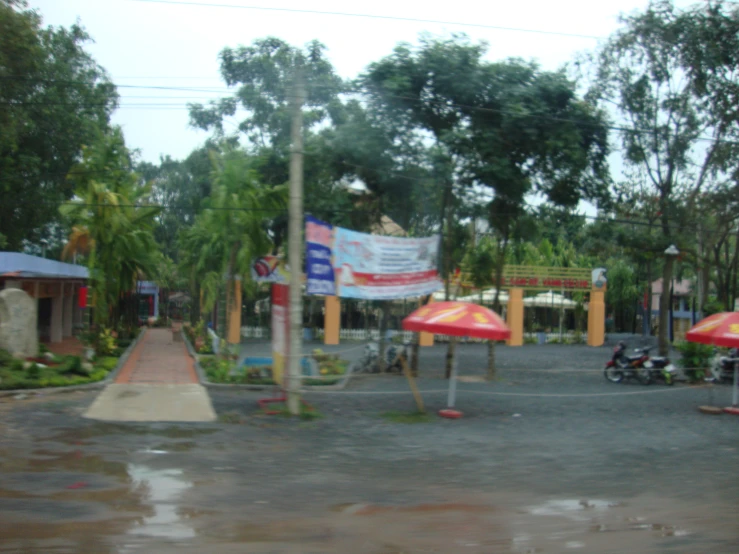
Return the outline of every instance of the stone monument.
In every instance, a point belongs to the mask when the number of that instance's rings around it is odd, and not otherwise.
[[[35,301],[25,291],[18,289],[5,289],[0,292],[0,348],[5,349],[15,356],[20,357],[33,357],[38,355],[37,305]]]

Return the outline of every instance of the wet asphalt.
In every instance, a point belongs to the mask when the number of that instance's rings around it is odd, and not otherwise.
[[[739,551],[739,529],[733,516],[739,504],[739,418],[729,415],[711,416],[698,413],[698,405],[728,405],[730,386],[612,384],[605,381],[601,368],[611,349],[552,345],[497,349],[498,377],[493,383],[474,380],[485,372],[486,346],[462,345],[459,350],[460,381],[456,404],[465,417],[453,421],[436,417],[435,411],[446,406],[446,381],[442,379],[444,346],[423,350],[419,386],[431,416],[427,422],[411,424],[389,422],[382,414],[415,410],[413,399],[402,376],[377,376],[352,379],[345,391],[310,391],[304,397],[322,416],[311,422],[261,414],[256,401],[272,392],[219,389],[209,391],[220,421],[210,424],[118,424],[97,422],[80,417],[96,396],[94,391],[0,399],[0,552],[44,553],[215,552],[363,552],[374,554],[437,552],[640,552],[679,553]]]

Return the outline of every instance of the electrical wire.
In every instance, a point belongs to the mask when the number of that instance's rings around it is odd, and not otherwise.
[[[459,108],[472,111],[495,114],[505,116],[519,116],[523,115],[543,121],[549,121],[559,123],[569,123],[586,126],[601,127],[598,123],[590,123],[576,119],[548,115],[516,112],[508,110],[439,101],[435,102],[432,99],[431,104],[437,104],[446,108]],[[129,103],[121,104],[117,107],[123,109],[139,109],[144,110],[159,109],[166,111],[191,110],[191,105],[171,102],[163,103],[151,103]],[[19,106],[51,106],[55,105],[89,107],[106,107],[108,103],[99,103],[89,104],[70,102],[6,102],[0,102],[0,105]],[[605,125],[604,128],[611,131],[636,135],[651,136],[660,134],[660,130],[650,129],[636,129],[615,125]],[[218,93],[218,91],[208,91],[186,87],[172,87],[120,85],[122,87],[145,89],[178,90],[186,91]],[[737,146],[739,141],[703,136],[696,136],[694,140],[704,142]],[[382,92],[381,97],[420,103],[425,102],[419,98]],[[351,90],[345,94],[357,94],[367,96],[373,96],[370,91]],[[328,87],[332,85],[312,84],[307,87]],[[292,96],[287,94],[286,99],[291,100]],[[223,89],[224,91],[233,92],[233,89]],[[220,100],[217,98],[206,98],[212,100]],[[1,78],[12,78],[6,76]]]
[[[368,19],[397,21],[413,23],[423,23],[495,30],[501,31],[514,32],[593,40],[599,40],[603,38],[598,36],[558,31],[501,26],[478,23],[460,22],[428,19],[387,15],[332,11],[306,9],[273,7],[246,5],[194,2],[177,0],[129,0],[137,2],[196,7],[223,8],[303,14],[336,16]]]

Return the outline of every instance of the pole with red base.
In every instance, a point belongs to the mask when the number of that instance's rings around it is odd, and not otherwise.
[[[457,368],[457,353],[455,348],[455,353],[452,364],[452,371],[451,371],[447,403],[448,407],[439,411],[439,416],[451,419],[457,419],[462,417],[462,412],[454,409],[456,390]],[[457,338],[451,340],[456,340]]]
[[[734,359],[734,376],[733,383],[732,406],[730,407],[724,408],[724,412],[729,413],[735,415],[739,415],[739,359]]]

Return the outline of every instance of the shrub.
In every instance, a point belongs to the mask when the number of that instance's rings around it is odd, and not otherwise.
[[[41,368],[38,364],[34,363],[32,363],[28,369],[26,371],[29,379],[38,380],[41,374]]]
[[[691,382],[701,381],[705,375],[705,370],[709,367],[711,359],[713,356],[713,346],[707,345],[687,341],[683,341],[677,344],[677,348],[682,357],[679,361],[680,366],[683,368],[686,375]]]
[[[100,356],[109,356],[114,354],[118,347],[117,340],[111,329],[103,329],[101,333],[96,338],[96,354]]]
[[[0,349],[0,366],[10,366],[12,362],[13,358],[13,357],[10,353],[10,352],[4,349]]]
[[[108,373],[114,369],[117,365],[119,360],[115,357],[105,357],[97,360],[95,364],[95,369],[102,370]]]
[[[63,374],[67,374],[88,375],[82,368],[82,359],[78,356],[68,356],[62,365],[57,369],[58,373]]]

